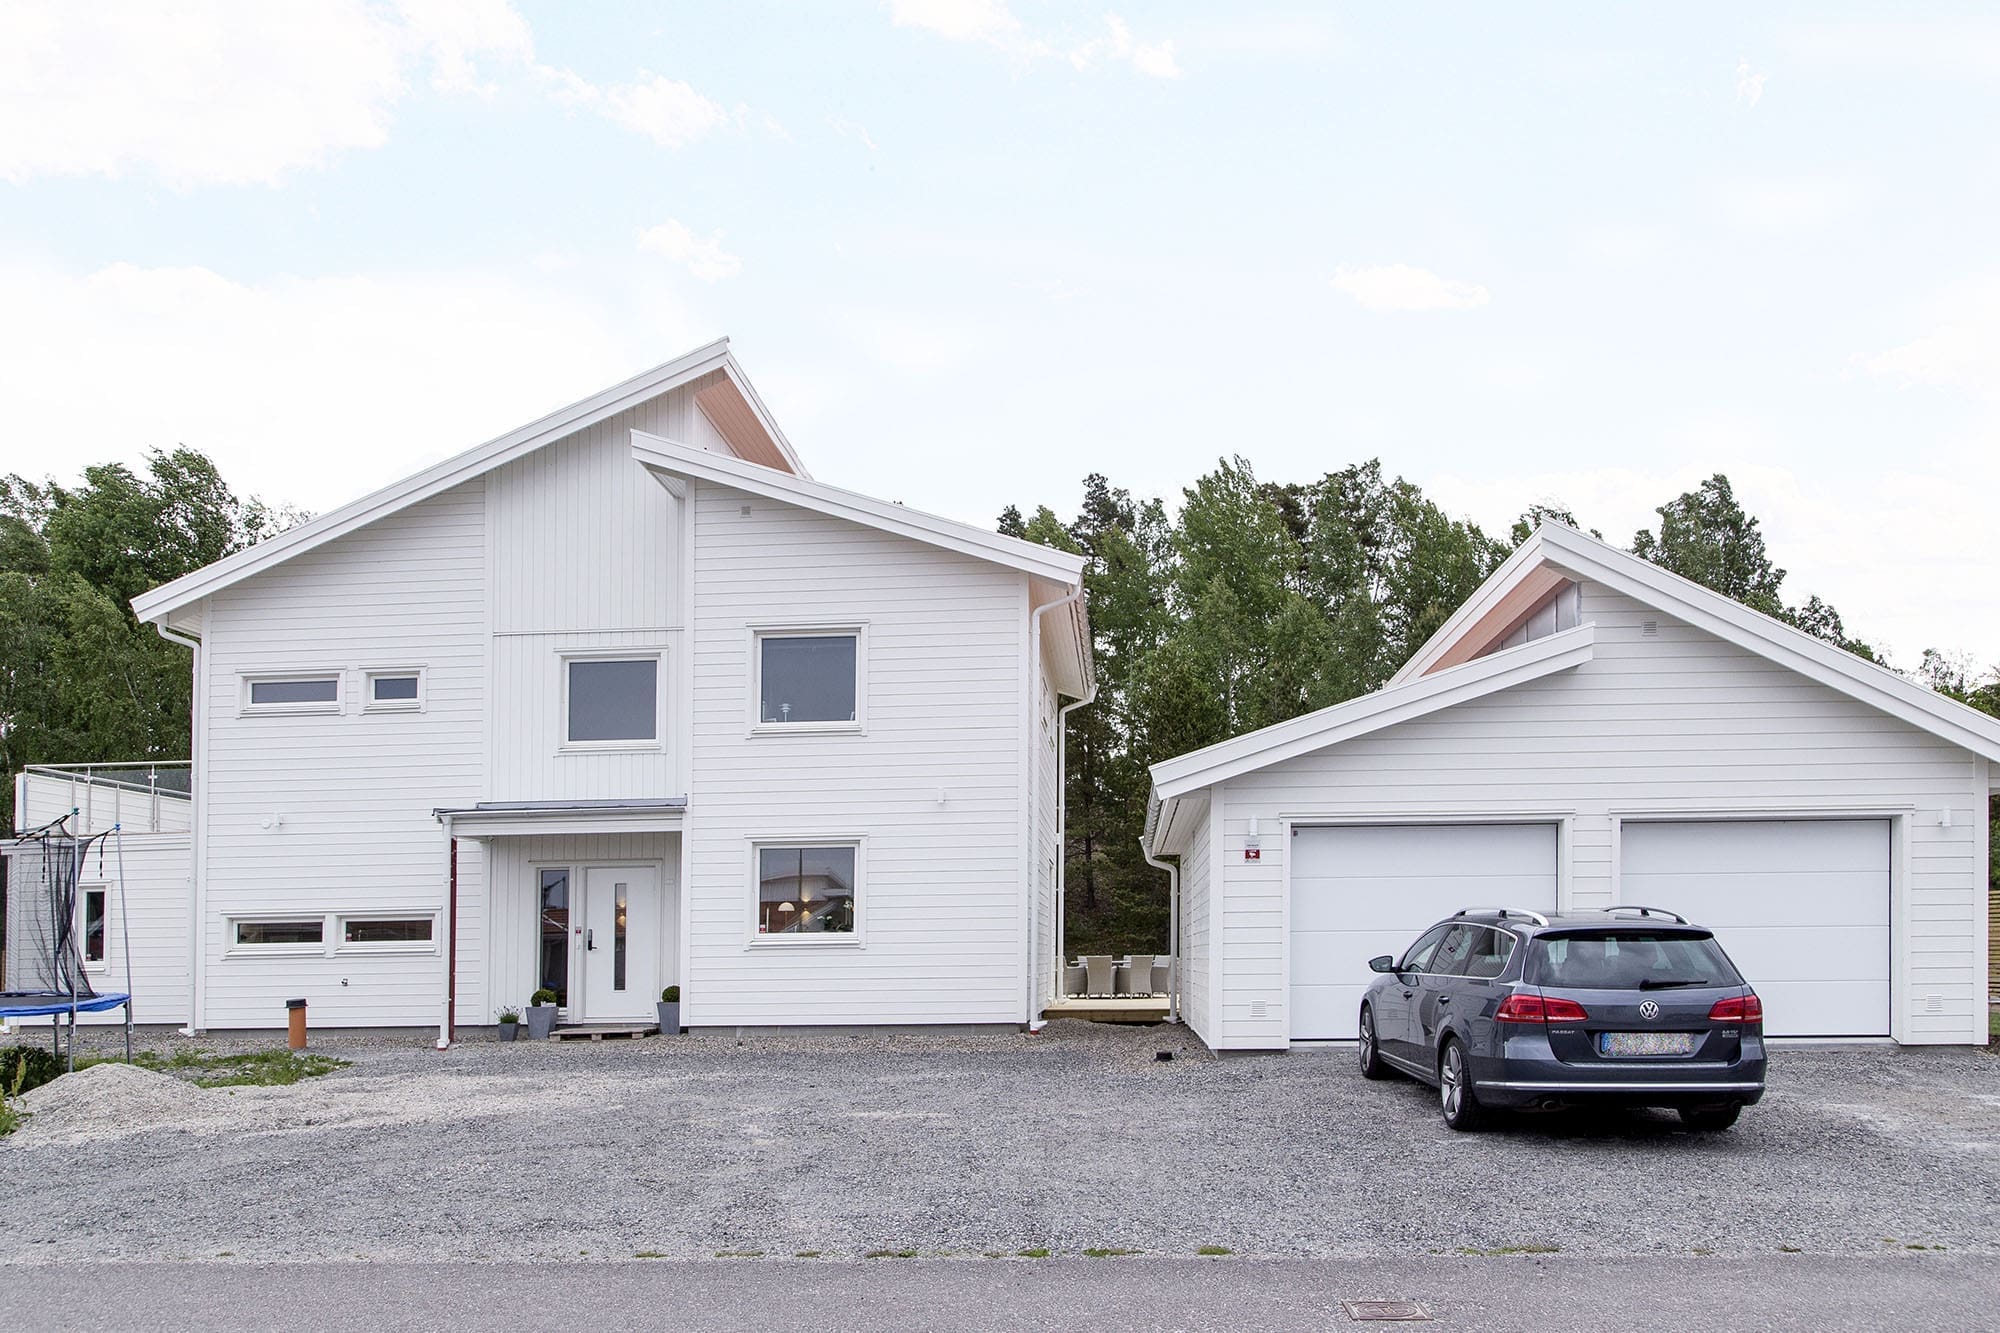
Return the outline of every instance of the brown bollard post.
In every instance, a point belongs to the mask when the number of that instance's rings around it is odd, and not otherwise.
[[[286,1005],[288,1013],[288,1045],[290,1050],[297,1051],[305,1049],[307,1044],[307,1003],[304,998],[287,1000]]]

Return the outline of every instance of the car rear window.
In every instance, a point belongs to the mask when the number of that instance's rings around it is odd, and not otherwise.
[[[1625,929],[1610,931],[1538,936],[1534,942],[1538,985],[1582,989],[1631,989],[1702,985],[1740,985],[1742,981],[1711,935],[1703,932]]]

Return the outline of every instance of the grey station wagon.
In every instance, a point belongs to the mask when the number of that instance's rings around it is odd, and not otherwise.
[[[1399,959],[1385,955],[1370,961],[1379,976],[1365,994],[1360,1008],[1358,1058],[1363,1076],[1376,1080],[1396,1069],[1438,1087],[1444,1123],[1456,1130],[1476,1129],[1493,1109],[1547,1110],[1603,1102],[1675,1108],[1690,1128],[1724,1130],[1763,1095],[1766,1064],[1760,1003],[1709,931],[1662,909],[1628,906],[1553,918],[1518,908],[1468,908],[1425,932]]]

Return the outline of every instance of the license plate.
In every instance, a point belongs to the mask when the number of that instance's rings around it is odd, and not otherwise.
[[[1693,1034],[1686,1032],[1643,1031],[1639,1032],[1605,1032],[1598,1036],[1599,1053],[1608,1057],[1688,1055],[1692,1050]]]

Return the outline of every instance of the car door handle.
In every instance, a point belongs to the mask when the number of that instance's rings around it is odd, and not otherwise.
[[[1440,996],[1437,1002],[1440,1005],[1448,1005],[1451,1001],[1451,997],[1447,995],[1445,996]]]
[[[1415,991],[1406,989],[1402,993],[1404,998],[1408,999],[1413,997]]]

